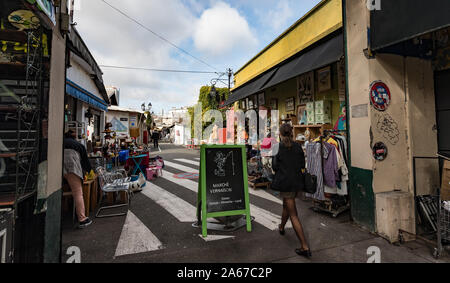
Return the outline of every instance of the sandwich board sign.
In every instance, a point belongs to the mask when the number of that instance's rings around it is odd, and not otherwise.
[[[247,231],[251,233],[251,221],[249,201],[246,150],[244,145],[201,145],[201,155],[197,211],[197,217],[201,216],[202,236],[207,238],[207,219],[212,218],[241,215],[246,215],[246,223]]]

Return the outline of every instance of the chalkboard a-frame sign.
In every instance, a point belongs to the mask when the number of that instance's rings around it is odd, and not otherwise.
[[[240,215],[246,215],[246,221],[247,231],[251,233],[251,220],[249,202],[246,150],[244,145],[202,145],[201,150],[200,175],[199,179],[198,202],[198,207],[197,214],[201,213],[202,229],[202,233],[203,237],[207,237],[207,219],[220,217]]]

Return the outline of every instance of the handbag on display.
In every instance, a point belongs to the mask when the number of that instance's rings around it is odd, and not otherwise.
[[[317,190],[317,176],[313,175],[309,173],[305,173],[304,176],[304,184],[305,184],[304,188],[304,192],[311,194],[315,194]]]

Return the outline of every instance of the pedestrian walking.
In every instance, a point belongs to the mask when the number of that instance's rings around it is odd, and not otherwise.
[[[159,144],[160,134],[159,132],[155,130],[154,132],[153,130],[152,136],[154,147],[155,148],[159,148]]]
[[[300,145],[294,142],[293,137],[293,132],[292,127],[288,124],[283,124],[280,128],[280,135],[281,141],[279,145],[279,149],[277,154],[273,159],[273,165],[272,167],[275,173],[272,188],[277,191],[279,191],[283,200],[283,208],[281,224],[279,226],[279,233],[282,235],[286,234],[284,229],[288,219],[290,219],[296,234],[301,243],[301,248],[294,250],[299,255],[307,257],[311,257],[310,249],[305,237],[302,225],[298,216],[296,205],[296,199],[298,192],[304,188],[304,181],[302,177],[302,171],[305,167],[305,158],[303,150]]]
[[[70,130],[64,135],[64,176],[68,183],[72,192],[74,203],[79,224],[79,228],[84,228],[93,223],[85,214],[85,208],[82,188],[82,184],[84,177],[83,171],[89,173],[92,169],[87,154],[86,149],[82,144],[75,140],[76,133]]]

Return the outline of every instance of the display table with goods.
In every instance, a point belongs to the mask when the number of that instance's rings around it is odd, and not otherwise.
[[[251,157],[248,162],[248,178],[249,186],[254,189],[264,189],[268,190],[271,186],[273,177],[272,166],[272,146],[276,141],[270,138],[265,138],[260,146],[255,156]]]

